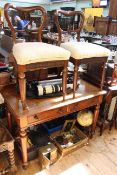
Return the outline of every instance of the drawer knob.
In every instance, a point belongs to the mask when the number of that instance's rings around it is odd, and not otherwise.
[[[38,116],[36,115],[35,114],[34,119],[38,119]]]

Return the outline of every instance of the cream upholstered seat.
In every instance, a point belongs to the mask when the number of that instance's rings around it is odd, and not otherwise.
[[[101,46],[95,44],[84,42],[68,42],[64,43],[61,43],[61,47],[69,51],[70,51],[71,55],[70,61],[74,64],[74,72],[73,89],[73,98],[75,98],[75,92],[77,88],[78,72],[78,66],[81,64],[102,64],[102,74],[100,87],[101,89],[103,88],[105,72],[105,64],[109,55],[110,55],[110,50]]]
[[[63,48],[58,47],[60,46],[56,46],[49,44],[43,43],[41,39],[42,33],[43,28],[46,23],[47,14],[46,10],[42,7],[41,6],[23,7],[15,7],[11,4],[7,3],[4,7],[4,13],[12,34],[14,46],[13,44],[13,57],[15,61],[14,62],[18,77],[20,94],[23,107],[25,109],[27,108],[26,99],[26,84],[25,73],[30,71],[36,71],[42,69],[46,69],[54,67],[58,67],[62,68],[62,82],[63,100],[65,100],[66,91],[67,87],[67,71],[68,61],[71,53]],[[38,42],[30,42],[16,43],[16,33],[19,32],[23,32],[22,30],[18,31],[15,29],[10,18],[9,13],[9,9],[13,9],[17,11],[18,13],[23,15],[28,18],[27,20],[29,20],[29,19],[28,16],[32,14],[35,10],[39,12],[40,16],[39,17],[39,25],[37,31],[36,38]]]
[[[13,48],[13,56],[14,56],[16,61],[18,65],[24,65],[33,63],[49,61],[67,60],[68,60],[70,56],[70,52],[64,49],[57,46],[52,45],[50,44],[39,42],[26,42],[24,43],[19,43],[14,45]]]
[[[72,58],[77,59],[91,58],[100,57],[106,57],[110,55],[110,50],[101,46],[95,44],[84,42],[68,42],[64,43],[60,43],[62,44],[60,46],[65,49],[69,51],[70,51],[71,55]]]
[[[103,88],[105,72],[105,64],[109,55],[110,55],[110,50],[101,46],[95,44],[83,42],[66,42],[68,43],[63,43],[60,45],[61,47],[66,49],[66,50],[70,51],[71,55],[71,61],[74,65],[74,72],[73,89],[73,98],[75,98],[75,92],[77,87],[78,73],[78,66],[81,64],[102,64],[102,73],[100,86],[101,90]]]
[[[26,95],[25,92],[24,87],[25,89],[25,85],[23,85],[25,82],[25,77],[24,73],[29,69],[29,71],[31,70],[31,66],[32,66],[32,70],[36,69],[54,67],[64,67],[63,72],[63,100],[65,100],[67,77],[67,67],[68,61],[70,57],[70,52],[62,48],[53,45],[40,42],[23,42],[25,43],[20,43],[14,44],[13,49],[13,55],[16,62],[18,66],[18,71],[20,90],[21,98],[23,105],[24,109],[26,108],[25,95]],[[22,86],[24,86],[23,89],[22,91]],[[25,100],[22,100],[23,99]]]

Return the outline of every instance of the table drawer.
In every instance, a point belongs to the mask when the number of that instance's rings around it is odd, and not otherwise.
[[[89,99],[78,102],[73,104],[69,105],[69,110],[68,108],[69,113],[78,112],[76,111],[82,110],[88,108],[92,106],[94,106],[98,103],[99,104],[100,103],[99,99],[100,101],[99,97],[95,98],[96,97]]]
[[[28,117],[28,122],[29,124],[34,123],[41,123],[54,119],[58,117],[61,117],[67,114],[67,106],[65,107],[66,106],[59,108],[46,111],[45,111],[41,113],[36,114]]]
[[[69,107],[69,112],[72,113],[78,111],[79,105],[78,103],[74,104],[71,104]]]

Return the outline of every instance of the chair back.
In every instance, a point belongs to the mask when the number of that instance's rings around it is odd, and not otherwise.
[[[26,26],[31,22],[33,22],[33,20],[35,17],[37,21],[38,19],[39,26],[37,26],[37,33],[38,41],[41,41],[41,37],[43,28],[45,23],[47,14],[46,10],[42,7],[40,6],[24,7],[16,7],[13,5],[9,3],[7,3],[6,5],[5,3],[4,10],[4,14],[9,27],[11,31],[11,34],[13,38],[13,42],[16,43],[16,39],[17,35],[15,34],[18,32],[24,32],[25,30],[25,26],[23,30],[16,30],[18,29],[14,27],[15,25],[15,21],[14,19],[16,15],[18,16],[25,22]],[[34,12],[38,13],[38,15],[34,15]]]
[[[58,32],[58,43],[60,44],[62,41],[62,33],[75,34],[76,32],[77,36],[77,41],[81,40],[80,39],[80,33],[83,27],[84,21],[84,13],[80,11],[70,11],[60,10],[56,10],[56,12],[54,14],[54,19]]]

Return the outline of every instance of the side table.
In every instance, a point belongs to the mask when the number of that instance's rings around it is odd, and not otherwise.
[[[11,135],[7,129],[0,120],[0,152],[8,151],[9,159],[8,157],[9,163],[9,167],[7,169],[0,171],[0,175],[4,174],[8,172],[10,172],[10,174],[14,174],[15,173],[17,169],[15,165],[14,154],[14,140]]]
[[[62,97],[57,97],[41,99],[28,99],[27,97],[27,103],[29,107],[29,110],[23,110],[21,103],[20,97],[17,93],[14,85],[6,86],[2,92],[3,97],[4,97],[6,109],[7,111],[7,116],[9,125],[9,129],[12,129],[12,125],[13,121],[15,121],[19,130],[19,134],[21,146],[22,159],[24,168],[28,165],[28,161],[27,142],[27,128],[36,125],[55,119],[74,112],[78,112],[79,111],[90,107],[94,107],[94,115],[93,122],[91,130],[91,135],[92,137],[95,131],[99,112],[100,106],[102,102],[103,96],[106,92],[106,91],[101,90],[95,86],[81,79],[78,81],[79,87],[76,93],[76,97],[77,98],[73,99],[73,94],[67,94],[67,100],[63,101]]]

